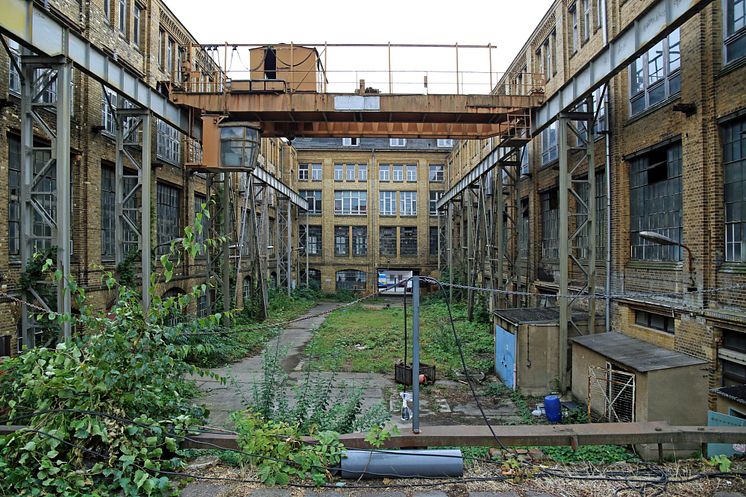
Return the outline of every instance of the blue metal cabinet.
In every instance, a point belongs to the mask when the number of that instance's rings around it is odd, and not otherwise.
[[[505,385],[514,390],[516,381],[515,374],[516,340],[516,335],[506,330],[499,326],[495,326],[495,336],[496,350],[495,365],[496,373]]]

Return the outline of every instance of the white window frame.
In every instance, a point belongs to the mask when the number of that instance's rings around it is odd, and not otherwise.
[[[436,142],[437,147],[442,148],[452,148],[453,146],[453,139],[437,139],[437,144]]]
[[[368,169],[367,164],[358,164],[358,181],[367,181],[367,171]]]
[[[404,165],[402,164],[394,164],[392,170],[392,180],[395,182],[403,182],[404,180]]]
[[[334,164],[334,181],[343,181],[344,177],[344,165],[342,164]]]
[[[346,147],[352,147],[359,146],[359,138],[355,137],[343,137],[342,140],[342,145]]]
[[[586,42],[589,40],[590,36],[591,27],[591,23],[590,0],[581,0],[583,9],[582,40]]]
[[[400,216],[417,216],[417,191],[399,191],[399,198]]]
[[[298,180],[301,181],[308,181],[309,179],[309,174],[310,164],[304,163],[306,164],[302,163],[298,165]]]
[[[442,191],[437,191],[431,190],[429,193],[429,216],[437,216],[438,214],[437,208],[436,208],[438,200],[443,196],[444,192]]]
[[[429,182],[439,183],[443,183],[445,180],[445,166],[442,164],[429,164]]]
[[[362,216],[367,215],[367,192],[363,190],[338,190],[334,192],[335,197],[334,208],[335,215],[343,215]]]
[[[385,181],[387,182],[391,180],[391,168],[390,164],[383,164],[379,165],[379,181]]]
[[[383,191],[379,191],[379,215],[384,216],[395,216],[397,213],[397,191]]]
[[[389,141],[389,146],[392,147],[405,147],[406,145],[406,138],[390,138]]]
[[[356,177],[356,165],[354,164],[346,164],[345,169],[345,177],[346,181],[355,181]]]
[[[409,182],[416,182],[417,180],[417,166],[415,165],[406,165],[405,167],[406,181]]]
[[[318,163],[312,163],[310,164],[311,170],[311,180],[314,181],[322,181],[323,174],[322,173],[322,164]]]

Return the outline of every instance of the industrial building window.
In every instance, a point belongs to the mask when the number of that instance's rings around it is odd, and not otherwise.
[[[429,167],[429,182],[444,182],[444,164],[431,164]]]
[[[346,190],[344,191],[335,191],[335,214],[340,215],[365,215],[367,212],[367,192],[363,191],[354,191]]]
[[[106,23],[109,24],[111,23],[111,0],[104,0],[104,4],[103,8],[104,12],[104,18]]]
[[[126,36],[127,32],[127,0],[119,0],[119,13],[118,11],[119,16],[118,23],[119,31]]]
[[[663,245],[643,240],[638,234],[642,231],[656,231],[678,242],[682,242],[681,190],[682,182],[681,178],[682,160],[681,142],[666,147],[661,147],[632,160],[630,170],[630,227],[631,255],[633,259],[646,260],[677,261],[681,260],[682,247],[674,245]]]
[[[380,255],[388,257],[396,257],[397,253],[397,236],[395,227],[380,227]]]
[[[17,136],[10,135],[8,138],[8,191],[9,195],[8,200],[8,245],[9,255],[13,258],[20,255],[20,220],[21,206],[20,202],[21,160],[21,145],[20,140]]]
[[[596,259],[602,259],[605,253],[605,233],[606,221],[605,217],[606,205],[605,174],[597,171],[594,177],[595,181],[595,196],[594,200],[596,215],[595,231],[596,251]],[[575,189],[583,203],[578,202],[576,209],[578,223],[583,222],[587,217],[587,209],[582,203],[589,204],[589,197],[590,189],[588,183],[584,182],[579,182],[575,184]],[[587,259],[589,255],[588,244],[588,230],[586,225],[580,231],[575,240],[578,256]]]
[[[247,276],[243,278],[242,289],[242,293],[244,306],[247,306],[251,299],[252,291],[252,283],[251,276]]]
[[[335,235],[335,256],[349,256],[349,248],[350,244],[349,231],[349,226],[335,226],[334,237]]]
[[[208,313],[207,296],[205,295],[198,295],[196,303],[197,310],[196,308],[198,318],[202,318],[207,317]]]
[[[115,172],[114,168],[108,167],[102,167],[101,172],[101,214],[102,230],[101,251],[102,259],[107,260],[112,260],[115,256],[115,241],[116,237],[115,228],[115,219],[116,214],[115,209],[116,204],[115,181]]]
[[[452,148],[453,146],[453,140],[451,139],[437,139],[436,143],[437,147],[448,148]]]
[[[732,361],[738,358],[733,356],[746,354],[746,334],[733,330],[723,330],[722,337],[722,344],[719,351],[721,369],[722,371],[722,385],[726,386],[743,385],[746,381],[746,365]]]
[[[20,67],[20,45],[15,41],[11,39],[7,39],[9,50],[10,48],[9,69],[9,92],[16,94],[20,94],[21,90],[21,79],[17,67]]]
[[[541,247],[543,259],[557,259],[559,255],[558,232],[559,207],[558,204],[558,190],[555,189],[548,192],[541,193],[540,197],[541,209],[542,237],[542,242]]]
[[[405,216],[417,216],[417,191],[401,191],[400,194],[400,215]]]
[[[396,215],[396,204],[397,204],[395,191],[380,191],[379,194],[380,201],[379,210],[379,215]]]
[[[541,141],[542,165],[546,165],[558,159],[557,122],[554,122],[541,132]]]
[[[359,138],[342,138],[342,145],[345,146],[358,146],[359,144]]]
[[[393,164],[393,175],[392,177],[393,181],[398,182],[403,182],[404,178],[403,165],[399,164],[395,164],[394,166]]]
[[[529,203],[527,198],[523,198],[520,203],[520,216],[518,222],[518,235],[517,239],[518,245],[518,252],[519,258],[527,258],[529,250]]]
[[[575,53],[579,47],[579,36],[578,15],[577,6],[574,2],[569,8],[570,19],[571,27],[570,51],[571,53]]]
[[[299,238],[300,252],[305,255],[307,250],[308,255],[321,255],[322,249],[322,226],[308,226],[308,235],[306,235],[306,225],[301,224],[299,228]]]
[[[309,164],[299,164],[298,169],[298,179],[303,181],[307,181],[309,178]]]
[[[386,164],[381,164],[379,167],[379,181],[390,181],[390,165]]]
[[[347,290],[351,291],[364,290],[366,287],[366,282],[367,280],[365,272],[357,270],[344,270],[336,272],[336,290]]]
[[[114,113],[111,108],[117,108],[117,94],[113,91],[105,87],[102,96],[102,126],[104,131],[112,135],[116,134],[116,125]]]
[[[723,133],[724,198],[725,204],[725,261],[746,262],[746,119],[724,126]]]
[[[405,147],[406,145],[406,139],[404,138],[390,138],[390,146],[393,147]]]
[[[581,2],[583,9],[582,37],[583,41],[588,41],[590,33],[591,27],[590,0],[581,0]]]
[[[344,166],[341,164],[335,164],[334,167],[334,180],[337,181],[341,181],[343,180],[344,170]]]
[[[430,198],[429,199],[429,212],[430,216],[438,216],[437,207],[437,201],[442,197],[443,193],[442,191],[430,191],[429,194]]]
[[[675,322],[673,317],[669,315],[663,315],[639,310],[635,310],[635,324],[645,327],[661,331],[672,334],[675,332]]]
[[[406,168],[406,178],[407,182],[416,182],[417,180],[417,172],[416,165],[407,165]]]
[[[311,180],[314,181],[321,181],[322,179],[322,165],[319,163],[313,163],[315,164],[311,164]]]
[[[157,183],[157,238],[158,244],[157,253],[160,255],[168,253],[170,249],[169,245],[171,241],[182,236],[180,225],[180,217],[179,213],[180,201],[180,190],[174,187],[161,183]]]
[[[429,226],[429,256],[438,256],[438,226]]]
[[[680,33],[677,29],[666,38],[659,42],[630,65],[630,114],[633,116],[650,107],[655,105],[680,92]]]
[[[596,0],[596,29],[600,29],[602,27],[603,21],[603,2],[606,0]]]
[[[180,165],[181,149],[181,143],[179,130],[159,119],[157,121],[157,141],[156,156],[161,159],[174,165]]]
[[[300,194],[308,203],[309,207],[308,214],[321,214],[322,210],[322,190],[300,190]]]
[[[205,196],[195,193],[194,196],[194,219],[196,224],[197,215],[203,214],[203,212],[207,207],[207,200]],[[202,222],[202,233],[195,231],[195,240],[199,245],[199,249],[197,253],[198,257],[205,255],[204,247],[206,230],[205,225],[205,220],[203,217]],[[245,250],[248,246],[242,248],[244,254],[249,253]]]
[[[346,167],[346,180],[349,181],[355,181],[356,173],[355,175],[355,170],[356,166],[353,164],[347,164]]]
[[[352,256],[367,256],[368,252],[368,248],[367,227],[363,226],[352,226]]]
[[[529,148],[526,144],[521,148],[520,157],[521,161],[520,162],[520,176],[527,176],[529,173]]]
[[[595,137],[600,138],[603,132],[607,131],[606,108],[606,103],[602,101],[603,93],[603,88],[597,88],[593,93],[594,112],[596,112],[596,120],[594,126]]]
[[[358,167],[358,181],[367,181],[367,164],[359,164]]]
[[[173,41],[170,37],[166,37],[166,66],[169,79],[173,77],[174,65],[174,57],[175,45]]]
[[[141,48],[141,21],[143,8],[138,4],[136,3],[134,7],[133,26],[133,43],[138,47],[136,48]]]
[[[400,227],[400,245],[399,249],[401,257],[408,256],[417,256],[417,227]]]
[[[159,29],[158,52],[157,56],[158,64],[159,68],[164,69],[164,53],[166,46],[166,34],[163,29]]]
[[[321,271],[317,269],[313,268],[308,268],[308,283],[309,287],[317,289],[321,289]],[[301,281],[306,281],[306,274],[304,268],[301,271]]]
[[[746,0],[723,0],[724,4],[724,14],[725,18],[724,22],[725,26],[724,33],[724,59],[726,64],[742,58],[746,55]]]

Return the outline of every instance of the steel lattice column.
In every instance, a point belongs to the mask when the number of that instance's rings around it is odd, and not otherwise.
[[[291,227],[290,212],[291,204],[289,199],[283,198],[278,198],[276,213],[276,244],[275,251],[276,255],[277,279],[277,287],[280,288],[286,287],[289,295],[291,288],[291,261],[290,257],[291,241]]]
[[[150,302],[151,259],[151,114],[147,110],[127,108],[110,108],[115,117],[116,137],[115,204],[115,261],[120,264],[132,250],[138,249],[141,253],[142,299],[144,309],[148,309]],[[134,168],[135,174],[130,173]],[[138,207],[138,194],[140,198]]]
[[[593,334],[595,319],[595,265],[596,253],[595,212],[595,185],[594,142],[593,137],[596,113],[594,109],[593,100],[590,96],[585,103],[585,111],[560,114],[558,122],[559,164],[559,254],[560,278],[559,292],[560,332],[560,385],[563,392],[569,387],[568,365],[569,361],[568,340],[570,332],[581,334],[580,328],[573,317],[572,307],[576,300],[584,294],[588,293],[588,331]],[[571,270],[577,267],[580,280],[574,282],[572,290],[570,286]],[[580,247],[576,242],[582,233],[587,233],[587,247]],[[581,184],[587,193],[587,201],[577,190]],[[586,250],[585,257],[581,257],[578,252],[581,248]],[[576,145],[571,147],[569,143],[572,135]],[[570,198],[573,198],[574,209],[571,210]],[[582,170],[582,165],[587,165],[587,173]],[[571,232],[570,220],[574,221]]]
[[[71,313],[70,271],[71,233],[71,187],[70,132],[72,63],[63,58],[47,58],[25,55],[21,59],[22,88],[21,139],[22,144],[21,185],[21,255],[24,266],[33,258],[35,251],[57,245],[57,268],[62,276],[56,286],[56,311],[66,315]],[[25,347],[34,347],[40,328],[30,314],[28,306],[24,305],[22,311],[22,334]],[[34,143],[33,126],[38,126],[50,142],[50,146],[41,146]],[[39,293],[30,288],[25,290],[30,293],[37,304],[50,311],[52,306]],[[62,323],[62,335],[66,341],[71,335],[71,325],[68,320]],[[43,110],[53,110],[55,116],[54,120],[44,117]],[[45,156],[44,163],[36,161]]]

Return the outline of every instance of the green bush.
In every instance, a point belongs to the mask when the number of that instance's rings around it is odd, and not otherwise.
[[[596,464],[608,464],[623,461],[630,461],[636,459],[635,456],[623,447],[615,445],[590,445],[588,446],[581,446],[574,450],[570,447],[564,446],[555,446],[541,447],[541,449],[548,457],[557,462],[567,463],[580,462],[588,462]]]

